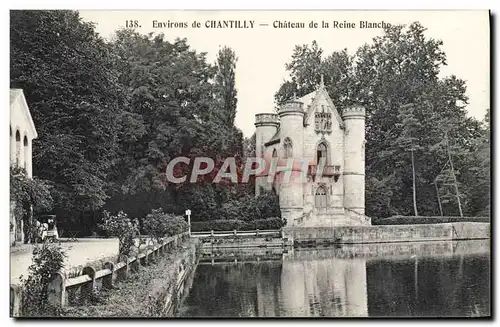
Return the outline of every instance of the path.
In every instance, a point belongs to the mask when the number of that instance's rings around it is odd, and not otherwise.
[[[67,269],[88,263],[97,260],[116,255],[118,254],[118,239],[94,239],[84,238],[86,239],[81,239],[77,242],[62,242],[61,245],[67,255],[65,263],[65,268]],[[25,249],[27,250],[13,251],[10,256],[10,269],[11,283],[18,283],[20,274],[27,276],[28,268],[32,263],[32,245],[22,245],[29,248]]]

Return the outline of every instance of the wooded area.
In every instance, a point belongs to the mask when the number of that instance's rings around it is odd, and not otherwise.
[[[224,219],[252,220],[280,216],[277,200],[272,194],[254,198],[254,184],[211,183],[209,176],[195,184],[172,185],[166,182],[165,169],[168,162],[177,156],[213,158],[220,166],[226,157],[236,157],[239,163],[254,152],[252,138],[245,139],[241,131],[234,126],[237,103],[235,80],[237,55],[231,48],[221,47],[215,63],[208,63],[205,54],[191,49],[186,38],[168,42],[163,35],[142,35],[131,30],[119,30],[109,42],[98,35],[93,24],[81,21],[78,11],[11,11],[10,48],[11,88],[23,88],[39,137],[33,143],[33,175],[49,187],[54,212],[63,228],[78,229],[89,234],[97,229],[103,210],[114,212],[122,210],[131,217],[140,219],[161,206],[164,212],[182,214],[187,207],[193,211],[193,221]],[[359,48],[353,57],[345,50],[324,56],[318,44],[296,46],[287,68],[291,77],[275,95],[278,104],[295,94],[301,96],[313,91],[323,73],[328,92],[338,108],[355,103],[364,105],[367,111],[366,180],[366,214],[375,217],[414,214],[412,189],[416,190],[416,203],[419,215],[440,215],[434,181],[448,161],[444,133],[448,133],[456,176],[465,215],[490,215],[490,130],[488,117],[482,122],[466,116],[466,83],[455,76],[438,78],[440,67],[447,62],[439,41],[424,38],[424,26],[414,23],[407,29],[395,26],[388,28],[383,36]],[[439,186],[445,215],[457,215],[456,198],[453,189],[445,184]],[[412,167],[415,172],[415,188],[413,188]]]
[[[312,92],[320,82],[320,75],[324,74],[324,83],[335,105],[339,108],[358,103],[366,108],[366,215],[377,218],[395,215],[440,215],[438,192],[445,216],[458,215],[457,187],[464,216],[490,216],[490,131],[489,108],[483,122],[467,116],[466,83],[457,76],[439,77],[440,70],[446,63],[446,54],[441,50],[442,41],[425,37],[425,28],[416,21],[407,27],[393,26],[386,28],[383,36],[374,38],[373,42],[362,45],[351,57],[346,50],[326,54],[314,40],[311,45],[297,45],[286,68],[292,78],[284,82],[275,96],[277,105],[295,95],[299,97]],[[449,160],[451,156],[454,167],[452,175]]]

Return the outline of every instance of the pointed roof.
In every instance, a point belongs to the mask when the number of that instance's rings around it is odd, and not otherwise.
[[[22,89],[10,89],[10,104],[11,108],[12,106],[15,101],[19,101],[20,107],[28,122],[29,127],[33,136],[33,138],[37,138],[38,135],[28,106]]]
[[[303,103],[306,111],[304,118],[304,126],[308,125],[308,121],[321,97],[324,96],[329,106],[332,110],[339,123],[343,126],[343,121],[337,109],[325,88],[324,84],[322,82],[317,90],[310,93],[302,97],[297,100]]]
[[[272,136],[270,140],[263,145],[268,146],[281,142],[280,141],[280,126],[278,126],[276,133]]]

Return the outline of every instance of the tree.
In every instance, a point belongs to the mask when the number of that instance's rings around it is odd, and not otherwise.
[[[51,191],[54,202],[54,210],[62,224],[73,218],[83,218],[86,213],[92,213],[101,208],[107,198],[106,189],[109,171],[116,156],[117,145],[116,140],[118,131],[121,103],[121,92],[117,79],[117,72],[113,68],[116,59],[110,51],[110,47],[96,33],[92,24],[83,22],[76,11],[59,10],[55,11],[25,10],[11,11],[10,38],[11,78],[10,87],[23,89],[39,134],[33,145],[33,159],[34,175],[51,182],[53,186]]]
[[[291,78],[283,83],[275,97],[277,103],[290,98],[292,90],[299,96],[312,92],[320,79],[320,73],[324,75],[325,88],[339,110],[353,103],[363,104],[367,112],[366,123],[366,213],[374,217],[383,217],[396,214],[417,214],[416,205],[420,215],[436,215],[439,211],[434,180],[448,160],[447,146],[443,136],[443,130],[447,130],[451,141],[450,148],[459,185],[466,186],[462,196],[470,198],[472,184],[466,181],[475,178],[468,171],[479,163],[473,163],[478,140],[484,134],[480,122],[467,116],[466,82],[454,76],[439,78],[440,69],[446,62],[446,56],[442,49],[442,41],[426,37],[424,27],[417,21],[406,27],[393,25],[384,29],[384,34],[373,39],[372,43],[361,46],[352,57],[346,51],[336,52],[324,57],[323,52],[315,42],[310,46],[298,46],[294,49],[291,60],[286,66]],[[383,187],[383,192],[379,192],[379,187]],[[419,196],[416,200],[416,189]]]
[[[236,115],[237,93],[235,86],[235,71],[237,59],[234,50],[228,47],[224,47],[219,50],[216,63],[216,67],[217,71],[215,77],[216,89],[216,94],[221,102],[220,107],[221,120],[226,123],[231,128],[234,124],[234,120]]]
[[[415,161],[415,152],[420,150],[419,140],[416,136],[421,126],[419,122],[415,117],[414,110],[414,104],[400,106],[399,120],[401,121],[400,126],[402,129],[401,133],[395,143],[401,150],[410,152],[411,156],[412,185],[412,187],[414,215],[418,217],[416,184]]]

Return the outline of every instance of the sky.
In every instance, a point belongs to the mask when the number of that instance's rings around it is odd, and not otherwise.
[[[443,11],[231,11],[80,11],[83,20],[96,23],[96,29],[102,36],[109,39],[117,29],[123,28],[128,20],[137,21],[140,26],[137,31],[143,33],[164,33],[167,40],[171,41],[178,37],[187,39],[190,47],[198,52],[206,52],[208,61],[214,62],[219,49],[224,46],[232,47],[238,58],[236,69],[236,83],[238,102],[235,124],[248,137],[254,133],[254,115],[263,112],[273,112],[274,104],[274,95],[284,80],[290,77],[284,66],[290,59],[295,45],[311,44],[314,39],[324,51],[324,55],[345,49],[353,55],[360,46],[366,43],[371,44],[373,38],[384,33],[381,28],[360,28],[360,21],[383,22],[393,24],[409,24],[418,20],[427,30],[425,36],[443,41],[442,50],[447,54],[447,65],[441,69],[441,77],[454,75],[466,81],[469,104],[467,108],[469,115],[481,120],[490,106],[490,53],[489,16],[488,11],[467,11],[463,10]],[[247,27],[253,20],[254,28],[205,28],[206,21],[222,21],[224,20],[247,22]],[[272,26],[277,20],[283,24],[303,22],[306,28],[276,28]],[[154,21],[166,23],[187,23],[187,27],[154,27]],[[355,24],[353,28],[333,28],[333,21]],[[331,25],[327,28],[308,28],[311,21],[317,22],[320,27],[323,20]],[[201,28],[192,27],[193,22],[200,22]]]

